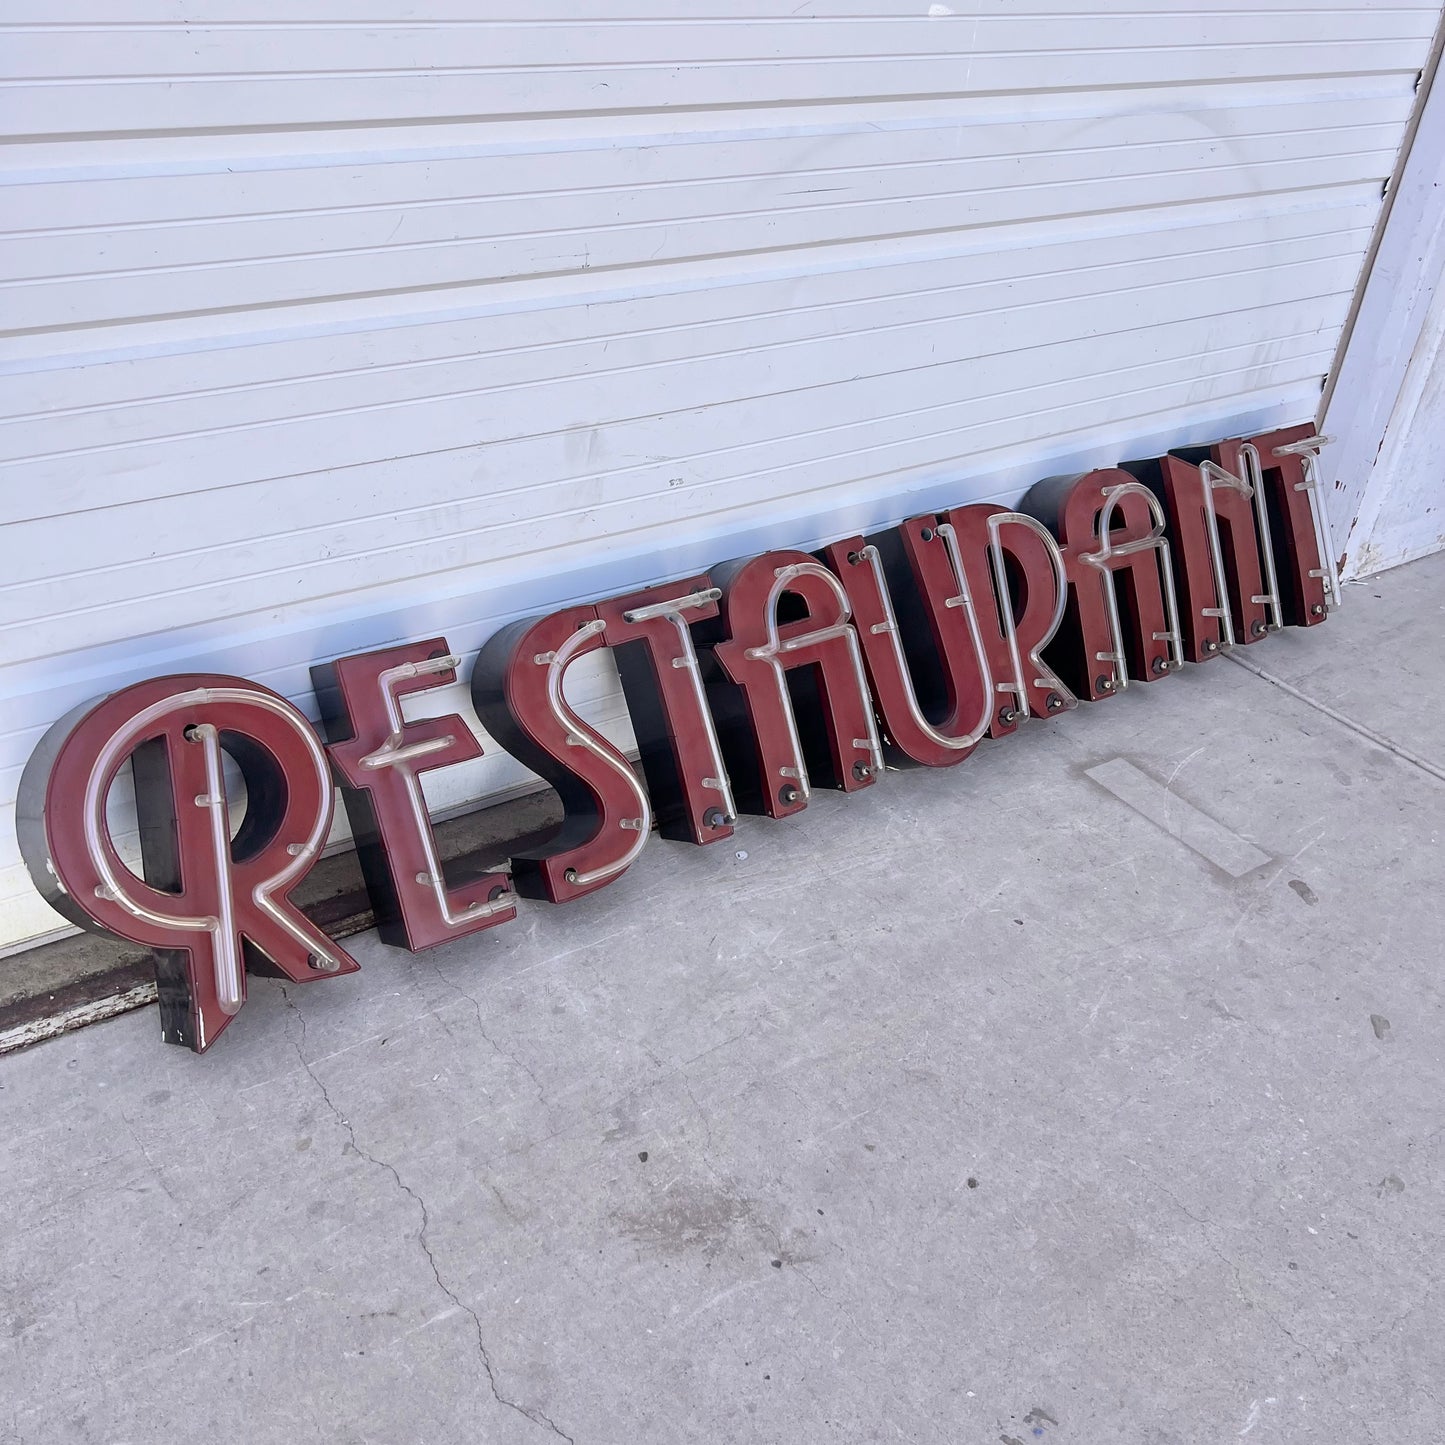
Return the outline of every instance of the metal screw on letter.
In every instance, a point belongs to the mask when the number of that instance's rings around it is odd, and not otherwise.
[[[936,534],[933,528],[926,527],[921,530],[920,535],[922,541],[929,542],[933,540]]]
[[[779,799],[783,805],[790,806],[801,800],[801,793],[796,787],[789,785],[782,788],[779,793]]]
[[[563,876],[565,881],[570,884],[576,884],[578,880],[578,873],[576,869],[569,867],[564,872]]]
[[[853,766],[852,772],[854,777],[859,781],[864,781],[871,777],[873,770],[869,764],[862,762],[856,762]]]
[[[1017,710],[1011,707],[1005,707],[999,710],[998,719],[999,723],[1004,726],[1010,726],[1017,722],[1019,715]]]
[[[1312,605],[1311,609],[1311,615],[1318,617],[1324,615],[1325,609],[1322,604],[1317,603]]]
[[[1268,629],[1267,624],[1262,620],[1256,619],[1251,626],[1251,635],[1257,638],[1262,637],[1267,633]]]
[[[720,808],[714,807],[706,811],[703,818],[704,826],[710,829],[719,829],[733,821]]]
[[[859,565],[862,559],[861,554],[855,551],[850,551],[847,555],[847,560],[849,564],[854,566]]]
[[[1048,711],[1053,712],[1059,710],[1064,706],[1064,702],[1061,696],[1055,692],[1050,692],[1047,697],[1046,704]]]
[[[1154,657],[1152,664],[1152,671],[1157,676],[1165,675],[1169,670],[1169,663],[1164,657]]]
[[[1213,639],[1208,639],[1203,642],[1202,649],[1205,653],[1210,654],[1216,653],[1219,648],[1219,643]]]
[[[1103,692],[1110,692],[1114,690],[1115,686],[1115,678],[1104,675],[1100,675],[1096,680],[1097,689]]]

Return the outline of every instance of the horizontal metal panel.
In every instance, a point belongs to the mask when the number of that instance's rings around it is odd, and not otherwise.
[[[47,27],[12,29],[5,38],[5,75],[29,82],[162,83],[174,89],[220,82],[241,102],[248,84],[272,88],[291,78],[324,85],[366,77],[379,98],[387,84],[420,75],[430,81],[461,74],[475,76],[483,99],[512,72],[524,71],[538,90],[528,108],[559,92],[653,84],[658,71],[705,77],[718,69],[756,75],[762,62],[775,72],[768,86],[795,85],[787,69],[825,63],[890,72],[890,63],[969,60],[974,69],[952,79],[984,88],[996,65],[1027,59],[1036,66],[1032,84],[1042,88],[1088,53],[1106,69],[1121,52],[1151,52],[1162,56],[1232,47],[1272,50],[1293,44],[1315,55],[1328,45],[1361,44],[1368,60],[1392,40],[1427,37],[1434,27],[1428,11],[1336,8],[1314,11],[1294,35],[1283,34],[1279,12],[1188,10],[1134,13],[1125,29],[1111,12],[1053,14],[1046,3],[1032,13],[969,12],[933,15],[919,9],[870,20],[797,15],[761,25],[737,18],[658,19],[644,26],[578,19],[569,25],[546,26],[527,20],[443,26],[407,23],[330,26],[209,25],[201,18],[179,26]],[[586,110],[601,109],[598,100],[625,103],[625,97],[590,97]],[[750,98],[768,95],[768,88],[751,85]],[[1045,48],[1039,25],[1045,18],[1050,26]]]
[[[1125,297],[1088,295],[1022,308],[994,304],[969,314],[966,330],[955,314],[732,352],[610,368],[591,376],[566,375],[429,398],[409,406],[272,424],[220,449],[212,436],[103,451],[100,464],[143,474],[145,468],[200,467],[211,457],[206,489],[123,507],[111,501],[76,514],[66,527],[70,570],[115,566],[113,522],[137,528],[163,556],[183,552],[202,535],[217,549],[249,537],[273,545],[300,529],[337,524],[338,514],[383,516],[405,531],[389,486],[370,491],[356,472],[385,448],[385,466],[401,460],[607,426],[568,460],[565,447],[544,473],[518,476],[508,488],[506,471],[472,466],[476,509],[491,509],[501,494],[532,497],[554,483],[597,478],[605,461],[657,451],[680,465],[702,442],[738,436],[733,408],[763,404],[795,426],[798,401],[808,404],[811,431],[857,415],[859,402],[879,421],[905,398],[913,411],[949,396],[978,396],[987,377],[989,394],[1022,392],[1061,344],[1083,341],[1097,368],[1110,369],[1120,360],[1154,359],[1178,345],[1185,321],[1212,321],[1219,282],[1206,275],[1135,288]],[[1349,293],[1356,259],[1345,237],[1318,260],[1303,254],[1289,267],[1242,268],[1227,277],[1234,310],[1244,325],[1254,307]],[[55,531],[48,517],[15,526],[16,564],[5,587],[51,573],[54,561],[25,551],[30,540]],[[15,462],[7,475],[84,484],[97,466],[97,453],[86,453],[41,466]],[[442,482],[406,493],[406,514],[455,503],[457,483]],[[669,427],[666,418],[705,409],[713,416]],[[289,503],[284,519],[267,509],[284,491]],[[1014,345],[1020,323],[1031,327],[1030,346]],[[526,413],[506,415],[508,400],[521,405],[525,388]],[[484,429],[475,420],[479,407],[493,409]]]
[[[485,163],[424,163],[356,168],[336,178],[336,200],[377,193],[375,202],[310,211],[301,204],[301,188],[316,189],[310,172],[267,172],[227,182],[215,204],[276,209],[254,220],[231,215],[192,223],[141,224],[108,214],[108,196],[125,194],[128,182],[34,186],[52,208],[39,216],[22,188],[14,198],[21,222],[77,213],[92,217],[81,230],[44,229],[0,240],[0,299],[7,329],[42,328],[526,276],[579,268],[598,269],[984,227],[1115,207],[1148,207],[1309,185],[1324,164],[1341,184],[1374,176],[1391,164],[1405,105],[1390,99],[1356,105],[1346,124],[1334,102],[1263,108],[1207,128],[1194,115],[1120,117],[1079,134],[1076,122],[971,127],[961,136],[957,122],[899,134],[857,133],[799,140],[664,148],[666,168],[650,159],[647,147],[610,151],[590,163],[587,183],[576,157],[497,157]],[[166,178],[162,188],[175,208],[202,177]],[[439,203],[432,194],[460,189],[468,196]],[[912,159],[893,161],[903,139]],[[404,194],[383,204],[388,187]]]
[[[337,407],[352,408],[448,393],[472,367],[525,367],[514,379],[524,382],[555,372],[574,375],[627,346],[659,361],[684,353],[690,331],[759,345],[798,326],[867,326],[873,313],[903,306],[927,317],[946,291],[1012,277],[1029,303],[1070,292],[1076,273],[1182,255],[1183,274],[1212,251],[1226,268],[1241,246],[1290,247],[1297,237],[1368,227],[1378,209],[1377,186],[1369,181],[1149,209],[1116,210],[929,237],[600,275],[590,273],[404,297],[320,305],[277,316],[215,317],[93,330],[82,336],[10,338],[0,409],[0,456],[13,457],[254,422]],[[122,474],[107,499],[125,500],[134,495]],[[27,501],[0,494],[0,506]]]
[[[665,367],[662,374],[563,382],[534,388],[535,414],[476,442],[473,399],[423,409],[414,441],[440,499],[422,507],[402,479],[405,442],[390,428],[387,460],[239,484],[222,499],[209,488],[160,502],[87,510],[66,522],[66,574],[58,579],[42,544],[56,529],[46,520],[14,526],[12,579],[0,587],[6,621],[0,624],[0,658],[38,642],[57,650],[78,644],[64,620],[74,617],[87,641],[153,630],[182,592],[189,617],[225,616],[258,574],[272,576],[292,600],[365,585],[383,551],[404,557],[413,542],[445,566],[483,565],[538,546],[528,530],[545,525],[548,544],[646,527],[661,511],[671,523],[768,502],[767,484],[748,488],[729,466],[720,478],[703,480],[697,467],[743,437],[785,442],[806,404],[813,434],[864,416],[877,428],[956,398],[989,399],[995,416],[1037,411],[1036,387],[1137,360],[1158,362],[1182,347],[1192,363],[1215,331],[1218,283],[1205,278],[1113,297],[1072,300],[1025,318],[1005,308],[974,316],[966,329],[953,317],[790,347],[741,367],[732,355]],[[1244,323],[1270,326],[1275,336],[1307,330],[1322,301],[1347,302],[1357,258],[1346,255],[1230,277],[1235,311]],[[226,455],[239,467],[280,469],[296,454],[283,431],[266,437],[271,447],[227,446]],[[500,447],[523,429],[533,443],[558,436],[561,445],[532,445],[517,471]],[[148,557],[115,560],[116,527],[146,539]],[[1021,321],[1036,331],[1034,347],[1013,346]],[[75,607],[75,581],[85,576],[85,606]],[[955,445],[976,450],[957,421]],[[163,578],[154,574],[157,555],[168,558]],[[634,466],[642,458],[661,459],[640,473]]]
[[[831,451],[814,434],[800,438],[807,460],[788,466],[790,436],[637,467],[607,468],[582,482],[504,487],[510,457],[494,448],[482,479],[474,456],[437,452],[415,462],[370,463],[377,474],[351,479],[355,495],[405,498],[411,477],[424,472],[475,498],[416,519],[385,513],[353,522],[334,516],[308,528],[208,545],[216,525],[179,520],[182,542],[172,540],[163,572],[149,559],[91,571],[79,592],[72,576],[6,591],[7,606],[35,611],[0,630],[6,660],[31,655],[36,647],[56,653],[162,629],[178,612],[197,622],[245,613],[259,596],[284,596],[289,605],[411,579],[424,591],[438,574],[457,569],[492,570],[513,560],[565,571],[568,555],[654,527],[715,525],[721,513],[767,512],[781,490],[792,499],[863,478],[885,486],[887,478],[945,464],[963,448],[980,454],[1021,436],[1036,441],[1100,419],[1138,415],[1139,399],[1121,387],[1117,371],[1134,369],[1149,395],[1158,399],[1160,375],[1199,400],[1318,374],[1329,353],[1319,342],[1320,325],[1339,326],[1349,303],[1348,284],[1262,309],[1274,340],[1246,344],[1244,366],[1212,365],[1207,340],[1218,324],[1212,316],[1170,326],[1171,344],[1185,353],[1172,370],[1158,348],[1135,368],[1108,367],[1091,395],[1073,377],[1097,375],[1098,344],[1093,338],[1048,349],[1040,384],[1087,395],[1058,410],[1027,384],[986,390],[997,364],[983,356],[928,377],[928,388],[918,393],[905,377],[886,377],[888,411],[873,415],[865,389],[842,383],[824,415],[845,436],[830,438]],[[642,457],[690,432],[716,439],[764,435],[796,411],[788,394],[772,394],[729,412],[713,406],[677,414],[672,429],[644,427],[636,438],[623,434],[598,461]],[[247,518],[287,518],[293,510],[295,489],[282,486],[268,506],[244,508]],[[101,547],[124,521],[104,511],[95,537]],[[566,453],[541,437],[519,445],[533,455]],[[924,420],[918,413],[941,405],[945,414]],[[969,400],[939,404],[940,390]],[[924,407],[895,410],[903,397]]]
[[[709,0],[694,0],[682,15],[677,0],[626,0],[626,5],[596,4],[585,9],[572,0],[490,0],[483,13],[476,0],[427,0],[423,15],[411,0],[310,0],[302,14],[293,0],[227,0],[222,14],[216,6],[204,18],[205,28],[263,28],[283,34],[290,30],[331,31],[396,24],[414,29],[498,28],[524,23],[544,27],[587,25],[625,27],[662,22],[673,25],[744,21],[763,25],[843,17],[877,25],[920,17],[916,0]],[[163,26],[190,29],[198,24],[194,0],[130,0],[120,9],[113,0],[11,0],[6,11],[5,27],[43,29],[76,26],[107,32]],[[1360,6],[1360,0],[1271,0],[1266,8],[1245,0],[1109,0],[1107,13],[1118,15],[1210,16],[1251,15],[1264,11],[1284,18],[1363,8],[1375,12],[1439,11],[1429,0],[1392,0]],[[1033,0],[1013,13],[1016,18],[1050,19],[1073,15],[1096,16],[1103,12],[1098,0]],[[931,19],[970,18],[990,11],[986,3],[944,5]]]
[[[63,430],[50,411],[1,424],[0,515],[11,522],[159,498],[194,489],[194,469],[205,465],[208,493],[254,478],[342,468],[374,458],[382,444],[390,454],[436,451],[601,421],[727,399],[725,388],[778,389],[771,372],[793,379],[793,390],[828,379],[807,361],[811,354],[838,370],[835,348],[870,339],[903,345],[922,326],[929,365],[956,354],[982,356],[988,334],[1014,346],[1019,337],[998,329],[1016,314],[1040,328],[1026,339],[1032,347],[1100,330],[1101,313],[1122,289],[1136,291],[1135,314],[1163,320],[1183,314],[1175,287],[1216,277],[1245,305],[1276,277],[1303,263],[1341,257],[1345,279],[1367,231],[1370,205],[1244,218],[1137,238],[1109,237],[829,273],[812,277],[600,301],[538,313],[524,309],[472,321],[256,347],[217,355],[206,378],[222,380],[232,359],[275,379],[70,409]],[[121,367],[94,367],[24,379],[37,407],[84,399],[91,384]],[[123,367],[132,383],[178,387],[195,366],[192,358],[164,357]],[[906,370],[907,350],[894,355],[864,353],[858,364],[869,372]],[[993,318],[993,332],[935,335],[959,318]],[[702,361],[720,363],[726,375],[707,375],[689,391],[687,381]],[[475,339],[484,325],[486,349],[457,352],[459,342]],[[101,469],[115,478],[99,500],[92,484]],[[245,432],[245,446],[217,448],[216,438]],[[27,475],[44,482],[41,490],[5,485]],[[1214,306],[1213,288],[1205,284],[1195,306]],[[307,372],[323,359],[335,369]]]
[[[1025,11],[901,0],[639,0],[579,19],[576,3],[428,0],[424,22],[395,0],[295,7],[276,0],[226,0],[198,24],[183,0],[14,0],[0,23],[0,121],[12,136],[0,182],[0,546],[0,944],[54,925],[20,869],[11,820],[18,773],[45,727],[79,701],[146,676],[201,667],[258,678],[315,715],[307,667],[315,660],[441,632],[466,658],[509,619],[673,576],[769,545],[811,545],[941,505],[1015,497],[1036,477],[1310,415],[1347,308],[1439,11],[1434,5],[1046,0]],[[428,799],[442,811],[527,783],[531,775],[484,738],[484,758],[426,776]],[[610,662],[598,656],[569,676],[569,696],[621,746],[632,738]],[[407,706],[472,717],[463,682]],[[134,815],[117,795],[116,836],[134,849]]]
[[[1107,11],[1065,22],[1038,16],[1016,22],[962,15],[936,25],[922,17],[894,22],[916,34],[913,52],[878,55],[883,34],[870,27],[854,32],[857,49],[840,57],[809,55],[805,37],[792,53],[699,62],[689,46],[690,27],[678,27],[671,58],[565,64],[446,64],[453,35],[437,47],[408,47],[378,67],[336,71],[317,59],[283,70],[303,29],[261,49],[249,71],[172,74],[156,67],[143,74],[87,73],[83,56],[71,67],[63,59],[67,44],[85,40],[84,28],[51,32],[45,71],[0,82],[0,126],[15,136],[359,124],[464,117],[489,121],[511,116],[608,113],[809,103],[853,103],[874,98],[1123,87],[1418,71],[1433,24],[1426,11],[1370,11],[1376,22],[1362,39],[1348,10],[1320,11],[1296,28],[1267,15],[1264,40],[1250,11],[1217,17],[1183,12],[1164,19],[1178,40],[1133,43],[1140,16],[1123,25]],[[180,65],[192,49],[185,31],[159,29],[139,36],[142,51],[153,49]],[[745,22],[728,22],[742,51],[763,41]],[[129,31],[106,36],[97,65],[111,42],[124,49]],[[233,31],[223,47],[228,53],[253,32]],[[649,29],[628,29],[635,44],[645,45]],[[996,49],[972,36],[994,29]],[[607,28],[578,27],[579,35],[601,37]],[[438,31],[408,32],[437,39]],[[799,23],[802,37],[815,27]]]
[[[389,128],[341,165],[326,149],[288,165],[251,156],[247,146],[197,148],[161,142],[121,150],[104,165],[90,165],[72,182],[45,161],[56,148],[43,148],[7,177],[5,230],[55,242],[111,232],[122,249],[105,255],[110,268],[155,259],[149,248],[178,238],[215,249],[217,259],[272,255],[271,234],[254,230],[261,222],[309,229],[350,217],[337,249],[361,249],[390,235],[400,206],[431,222],[431,210],[464,202],[499,206],[503,222],[513,199],[539,203],[555,191],[584,203],[597,196],[623,200],[637,192],[657,208],[680,184],[697,187],[662,213],[711,215],[733,211],[735,182],[767,183],[794,197],[838,197],[838,185],[877,192],[887,180],[907,195],[947,189],[947,181],[911,191],[939,167],[1007,158],[1021,164],[1049,154],[1083,177],[1089,156],[1135,146],[1171,170],[1196,163],[1189,145],[1204,139],[1231,158],[1233,142],[1258,137],[1285,141],[1318,132],[1370,135],[1371,127],[1400,124],[1410,107],[1410,90],[1397,81],[1380,80],[1351,94],[1347,111],[1338,95],[1306,82],[1236,92],[1236,104],[1221,108],[1196,89],[1181,96],[1151,90],[1119,114],[1082,117],[1077,103],[1016,113],[1014,104],[933,104],[926,113],[862,105],[847,120],[766,115],[667,134],[605,135],[606,145],[588,147],[576,124],[562,136],[536,135],[534,128],[445,128],[453,141],[421,143],[413,132]],[[563,218],[572,228],[599,218],[574,214]],[[821,191],[810,184],[813,178],[834,178],[835,187]],[[64,269],[63,251],[51,253],[50,270]],[[547,211],[526,230],[546,230]],[[326,169],[324,191],[318,191],[316,170]],[[28,253],[17,248],[7,258],[22,262]],[[33,257],[34,275],[49,274]],[[492,232],[521,229],[497,223]]]

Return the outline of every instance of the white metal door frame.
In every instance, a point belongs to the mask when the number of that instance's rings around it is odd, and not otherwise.
[[[1327,483],[1327,503],[1341,575],[1347,580],[1379,569],[1379,563],[1363,544],[1391,481],[1388,468],[1377,464],[1413,359],[1430,338],[1423,335],[1435,295],[1445,281],[1445,83],[1438,80],[1445,25],[1443,16],[1426,68],[1421,72],[1419,102],[1392,178],[1388,202],[1364,268],[1355,304],[1320,403],[1320,430],[1335,439],[1322,455],[1321,469]]]

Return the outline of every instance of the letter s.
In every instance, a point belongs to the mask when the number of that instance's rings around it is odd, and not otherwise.
[[[583,896],[616,879],[645,847],[653,819],[648,799],[627,758],[576,715],[563,694],[563,677],[573,661],[604,646],[604,624],[595,607],[581,607],[514,623],[493,636],[482,649],[472,675],[473,701],[484,726],[508,751],[554,786],[564,807],[564,821],[558,834],[540,849],[512,857],[513,883],[520,894],[561,903]]]

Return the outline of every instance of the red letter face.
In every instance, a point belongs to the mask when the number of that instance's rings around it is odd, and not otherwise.
[[[605,641],[614,651],[661,836],[705,845],[732,835],[736,809],[705,691],[689,624],[717,617],[720,592],[704,574],[596,604],[596,614],[605,623]]]
[[[447,885],[418,775],[424,771],[481,757],[482,749],[466,722],[455,714],[407,723],[401,714],[401,697],[455,682],[457,658],[450,656],[445,640],[439,638],[344,658],[311,671],[332,743],[327,751],[339,775],[380,935],[386,942],[417,951],[508,921],[517,914],[506,873],[492,873],[452,890]]]
[[[1267,500],[1273,552],[1285,625],[1308,626],[1323,622],[1339,601],[1339,585],[1315,457],[1326,439],[1316,435],[1312,426],[1300,425],[1255,436],[1238,445],[1254,468]]]
[[[714,648],[716,658],[738,690],[733,697],[723,685],[713,687],[725,749],[732,738],[734,787],[753,808],[777,818],[803,809],[809,797],[811,769],[847,791],[870,785],[882,760],[857,637],[851,624],[847,597],[837,578],[816,559],[802,552],[773,552],[713,569],[723,586],[723,616],[729,637]],[[738,781],[747,777],[746,794]]]
[[[996,737],[1014,731],[1023,716],[1051,717],[1078,705],[1073,693],[1043,660],[1042,654],[1060,628],[1068,596],[1064,558],[1054,537],[1035,518],[988,504],[973,504],[949,511],[943,520],[951,526],[971,594],[987,600],[978,605],[978,617],[997,698],[990,734]]]
[[[1237,643],[1253,643],[1281,624],[1276,587],[1265,583],[1265,569],[1273,576],[1273,559],[1261,549],[1261,537],[1270,535],[1263,491],[1254,479],[1240,443],[1226,441],[1209,448],[1187,449],[1151,462],[1131,464],[1128,469],[1162,496],[1168,517],[1172,547],[1179,564],[1180,612],[1185,656],[1192,662],[1205,661]]]
[[[560,904],[598,889],[618,877],[643,850],[652,824],[649,801],[626,758],[573,712],[563,693],[564,674],[573,661],[604,646],[604,626],[593,606],[516,622],[492,637],[482,650],[471,679],[474,701],[484,726],[509,752],[548,781],[557,790],[566,814],[560,831],[544,849],[512,857],[512,868],[518,892]]]
[[[290,903],[288,896],[313,865],[330,827],[334,795],[322,745],[303,716],[274,692],[239,678],[183,674],[131,686],[64,719],[43,739],[22,778],[20,822],[21,847],[35,884],[59,911],[79,925],[100,928],[157,950],[157,975],[164,1039],[202,1051],[212,1043],[245,1002],[247,968],[301,982],[356,971],[356,963]],[[142,882],[122,861],[107,830],[106,797],[121,767],[132,758],[145,878]],[[247,807],[240,830],[232,840],[222,753],[238,764],[247,786]]]
[[[1059,644],[1050,655],[1074,691],[1094,701],[1127,688],[1130,679],[1152,681],[1182,664],[1182,646],[1164,512],[1153,492],[1121,469],[1102,469],[1078,476],[1050,478],[1033,486],[1020,508],[1050,525],[1062,544],[1070,596]]]
[[[953,527],[930,516],[908,520],[896,529],[865,541],[859,536],[827,546],[824,555],[847,592],[891,760],[902,765],[950,766],[969,756],[995,719],[994,686],[979,613],[963,567]],[[985,603],[992,608],[991,593],[985,593]]]

